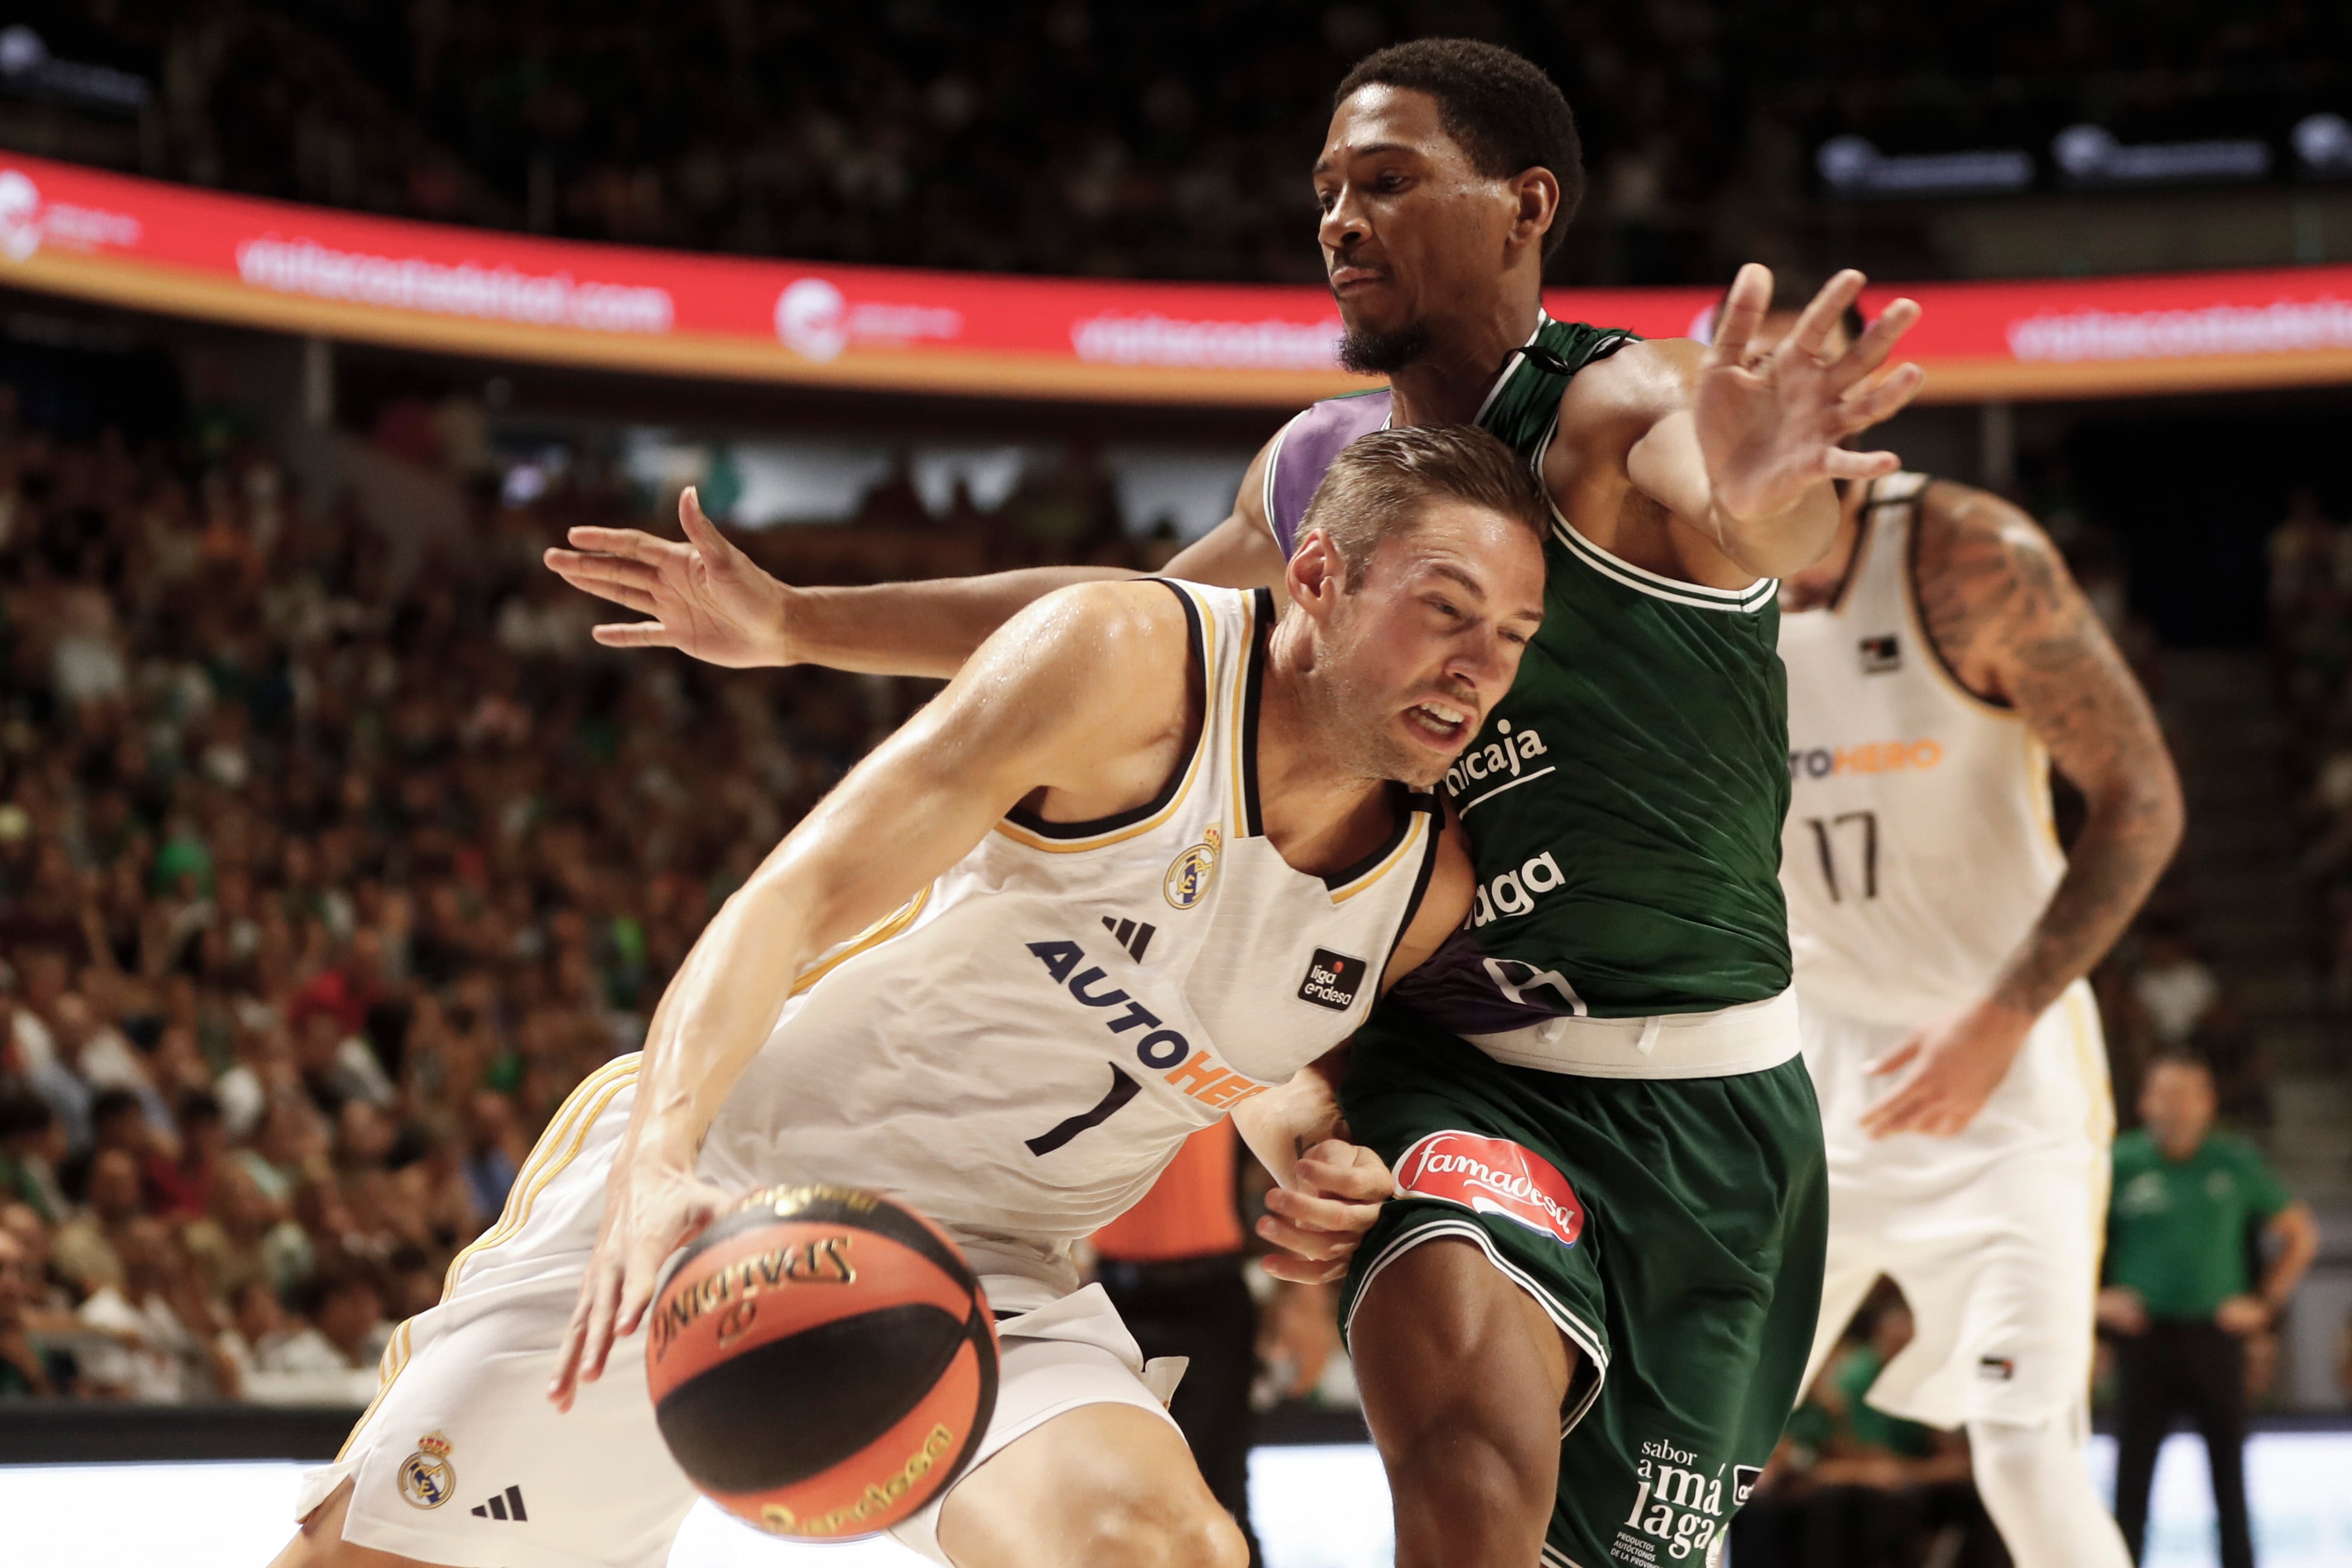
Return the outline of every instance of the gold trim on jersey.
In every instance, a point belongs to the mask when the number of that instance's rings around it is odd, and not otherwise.
[[[1963,702],[1983,714],[2022,724],[2025,717],[2015,706],[1994,701],[1965,687],[1950,666],[1927,627],[1921,601],[1917,558],[1920,546],[1920,528],[1928,490],[1934,481],[1929,477],[1909,499],[1900,567],[1900,599],[1926,660],[1937,679]]]
[[[1329,891],[1330,901],[1335,905],[1341,904],[1365,891],[1396,867],[1411,858],[1412,851],[1423,842],[1423,836],[1428,832],[1431,812],[1411,811],[1412,821],[1406,832],[1388,856],[1358,878],[1339,888]]]
[[[566,1099],[517,1173],[498,1222],[454,1257],[446,1274],[442,1300],[445,1303],[455,1289],[461,1268],[471,1259],[511,1239],[523,1227],[541,1193],[576,1158],[590,1128],[621,1089],[633,1081],[641,1064],[641,1055],[634,1054],[616,1059],[583,1079]],[[379,1390],[348,1436],[335,1460],[341,1464],[412,1358],[413,1319],[404,1321],[395,1331],[379,1365]]]
[[[1854,552],[1832,598],[1820,607],[1833,616],[1844,612],[1869,563],[1870,552],[1879,531],[1876,514],[1881,508],[1905,505],[1911,497],[1878,498],[1880,479],[1869,480],[1857,516],[1857,536]]]
[[[412,1320],[404,1320],[394,1331],[380,1360],[378,1390],[347,1436],[334,1461],[339,1464],[344,1460],[352,1445],[372,1419],[393,1384],[410,1360],[409,1341]]]
[[[2058,830],[2051,788],[2050,776],[2052,764],[2047,747],[2029,726],[2026,731],[2029,799],[2032,802],[2035,819],[2042,831],[2046,847],[2053,852],[2055,867],[2062,875],[2067,863],[2064,848]]]
[[[1255,738],[1247,731],[1247,683],[1253,651],[1262,632],[1257,623],[1257,595],[1249,592],[1243,596],[1243,626],[1234,673],[1234,684],[1223,727],[1231,782],[1225,813],[1228,842],[1236,844],[1249,836],[1247,773],[1247,752]]]
[[[927,885],[893,913],[873,923],[836,953],[815,963],[796,978],[789,994],[795,996],[804,994],[839,965],[903,933],[909,928],[928,902],[933,885]]]
[[[1162,826],[1181,808],[1200,775],[1213,743],[1218,652],[1217,618],[1212,606],[1189,585],[1174,579],[1161,579],[1192,599],[1199,621],[1204,697],[1200,735],[1187,764],[1182,782],[1164,805],[1142,820],[1086,837],[1064,838],[1043,836],[1005,818],[994,824],[994,831],[1028,848],[1050,854],[1072,854],[1107,847],[1127,841]]]
[[[2106,1068],[2103,1034],[2095,1003],[2084,982],[2078,981],[2069,988],[2064,1000],[2071,1021],[2076,1068],[2088,1102],[2088,1122],[2085,1130],[2095,1152],[2087,1220],[2091,1228],[2091,1276],[2095,1295],[2104,1268],[2107,1215],[2113,1179],[2112,1149],[2116,1122],[2111,1077]],[[2083,1324],[2084,1335],[2095,1341],[2095,1321]],[[2087,1383],[2083,1392],[2087,1400],[2091,1390]],[[2089,1360],[2095,1362],[2095,1346]]]
[[[472,1258],[511,1239],[526,1223],[541,1192],[576,1157],[593,1123],[617,1093],[634,1080],[642,1062],[642,1054],[633,1054],[608,1064],[582,1080],[565,1101],[517,1175],[498,1224],[455,1256],[445,1277],[444,1301],[454,1289],[463,1267]],[[570,1139],[560,1157],[554,1151]]]

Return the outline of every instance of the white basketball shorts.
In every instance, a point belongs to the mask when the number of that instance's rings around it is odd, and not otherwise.
[[[454,1568],[659,1568],[698,1492],[672,1458],[657,1428],[644,1372],[644,1330],[616,1343],[602,1378],[582,1386],[572,1410],[559,1414],[545,1394],[602,1217],[606,1182],[632,1101],[637,1058],[629,1056],[590,1076],[564,1104],[520,1173],[500,1220],[454,1263],[442,1303],[399,1327],[385,1352],[379,1393],[333,1463],[307,1476],[296,1513],[306,1518],[347,1478],[354,1483],[342,1536],[353,1543]],[[1181,1361],[1146,1362],[1098,1285],[1066,1294],[1029,1279],[992,1275],[982,1281],[998,1315],[1003,1362],[995,1412],[965,1481],[993,1454],[1055,1415],[1087,1404],[1125,1404],[1165,1414]],[[945,1564],[936,1534],[941,1499],[889,1533],[904,1545]]]
[[[1912,1069],[1873,1078],[1864,1068],[1903,1043],[1914,1028],[1851,1020],[1800,1003],[1805,1057],[1821,1099],[1831,1187],[1830,1230],[1822,1320],[1808,1372],[1808,1386],[1880,1274],[1891,1276],[1906,1295],[1916,1336],[1885,1368],[1867,1397],[1879,1410],[1948,1430],[1978,1419],[2031,1426],[2071,1411],[2086,1398],[2091,1373],[2095,1300],[2106,1205],[2114,1120],[2100,1023],[2087,986],[2078,983],[2037,1021],[2006,1078],[1971,1125],[1952,1139],[1910,1132],[1874,1141],[1860,1127],[1864,1112],[1898,1089]]]

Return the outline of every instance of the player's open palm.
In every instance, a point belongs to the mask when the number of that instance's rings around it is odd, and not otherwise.
[[[734,1205],[734,1195],[700,1179],[691,1168],[648,1157],[631,1158],[625,1152],[608,1178],[604,1215],[548,1392],[559,1409],[570,1409],[580,1384],[600,1378],[614,1342],[635,1331],[651,1300],[663,1262]]]
[[[1875,374],[1920,311],[1916,302],[1899,299],[1843,354],[1828,354],[1829,333],[1865,283],[1862,273],[1848,268],[1832,279],[1806,307],[1793,331],[1769,350],[1752,349],[1752,339],[1771,305],[1771,274],[1752,262],[1742,268],[1726,300],[1694,390],[1692,412],[1696,432],[1717,507],[1734,520],[1751,522],[1778,516],[1796,506],[1808,489],[1824,479],[1867,479],[1896,471],[1900,462],[1893,452],[1852,452],[1839,445],[1845,437],[1890,417],[1914,397],[1925,376],[1916,364],[1905,363],[1883,377]]]
[[[665,540],[635,530],[583,526],[567,531],[572,549],[551,548],[544,552],[546,563],[571,584],[651,619],[595,626],[593,635],[601,645],[616,647],[669,647],[717,666],[746,668],[793,663],[786,633],[786,589],[734,545],[703,515],[695,489],[688,486],[680,494],[679,517],[685,542]]]

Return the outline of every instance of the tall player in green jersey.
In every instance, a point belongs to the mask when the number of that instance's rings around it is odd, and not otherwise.
[[[1286,537],[1333,453],[1380,425],[1479,422],[1516,447],[1541,474],[1555,507],[1544,627],[1447,788],[1472,843],[1481,892],[1469,925],[1358,1037],[1340,1095],[1348,1122],[1393,1165],[1399,1189],[1349,1273],[1344,1302],[1366,1410],[1392,1480],[1401,1564],[1493,1566],[1699,1563],[1719,1555],[1725,1529],[1793,1406],[1819,1304],[1826,1204],[1818,1112],[1798,1050],[1777,857],[1788,784],[1775,580],[1821,554],[1838,523],[1831,480],[1894,472],[1894,456],[1844,451],[1839,442],[1896,411],[1918,387],[1915,367],[1875,374],[1917,310],[1900,301],[1842,356],[1822,344],[1863,279],[1842,273],[1769,356],[1746,345],[1770,297],[1763,268],[1743,269],[1712,348],[1551,321],[1540,309],[1540,275],[1581,190],[1580,159],[1570,109],[1542,72],[1507,51],[1454,39],[1384,49],[1349,73],[1313,174],[1349,367],[1390,375],[1388,389],[1307,409],[1259,452],[1231,519],[1171,566],[1175,574],[1234,585],[1278,583]],[[597,632],[607,645],[672,647],[724,665],[813,661],[874,670],[946,673],[1022,603],[1085,572],[1046,571],[855,590],[799,591],[765,578],[688,501],[684,545],[619,531],[581,530],[550,562],[573,583],[656,619]],[[1443,737],[1464,719],[1435,703],[1416,718]],[[1432,617],[1463,613],[1434,592]]]

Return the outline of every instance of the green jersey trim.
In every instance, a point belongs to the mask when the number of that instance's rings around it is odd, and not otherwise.
[[[1539,304],[1536,325],[1517,351],[1514,351],[1469,422],[1483,428],[1488,414],[1512,380],[1528,360],[1524,351],[1536,345],[1545,328],[1555,323],[1553,319]]]
[[[1555,534],[1575,558],[1596,572],[1625,586],[1660,599],[1695,608],[1751,615],[1759,612],[1775,599],[1780,581],[1763,577],[1743,589],[1720,589],[1664,576],[1625,561],[1580,533],[1560,510],[1546,485],[1546,500],[1553,519]],[[1557,416],[1528,458],[1531,468],[1541,480],[1543,459],[1558,432]]]

